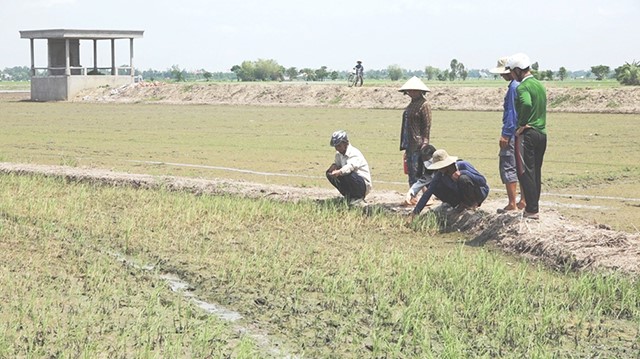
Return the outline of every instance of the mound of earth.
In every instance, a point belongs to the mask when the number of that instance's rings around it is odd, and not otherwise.
[[[197,104],[276,106],[316,107],[361,108],[402,109],[408,104],[407,98],[396,90],[399,86],[387,86],[350,88],[345,85],[295,82],[291,83],[213,83],[193,84],[142,82],[115,88],[86,89],[69,101],[144,103]],[[598,88],[570,88],[548,87],[548,110],[554,112],[617,113],[640,113],[640,87]],[[506,86],[506,82],[504,87],[491,88],[454,86],[440,87],[433,87],[427,97],[433,109],[448,110],[501,111]]]
[[[640,235],[614,231],[606,227],[568,222],[553,209],[545,210],[540,220],[523,219],[520,213],[495,214],[502,203],[485,202],[479,210],[459,213],[444,205],[435,205],[432,209],[446,225],[442,231],[463,231],[471,235],[467,245],[479,246],[491,241],[506,251],[544,262],[553,267],[580,270],[593,270],[616,271],[636,275],[640,272]],[[286,201],[334,199],[338,194],[335,190],[315,188],[300,188],[221,179],[203,179],[167,176],[163,177],[139,174],[132,174],[98,169],[26,164],[0,163],[0,172],[4,173],[45,175],[64,178],[69,181],[86,182],[117,186],[129,186],[145,188],[165,188],[178,191],[187,191],[199,194],[211,194],[228,193],[255,198],[265,197]],[[364,209],[365,214],[378,209],[404,215],[411,210],[401,205],[405,195],[391,191],[375,191],[367,197],[368,204]]]

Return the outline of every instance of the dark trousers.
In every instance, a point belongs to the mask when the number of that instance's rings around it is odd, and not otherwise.
[[[419,150],[412,152],[406,151],[407,170],[409,186],[411,186],[418,181],[420,177],[422,177],[424,170],[424,166],[423,162],[421,158],[421,154]]]
[[[541,190],[541,170],[546,149],[547,143],[547,136],[536,130],[531,128],[525,130],[516,140],[516,159],[518,174],[518,179],[521,184],[526,202],[526,206],[525,211],[529,213],[539,213],[539,201]]]
[[[456,189],[451,188],[441,183],[435,188],[433,194],[443,202],[450,204],[452,206],[456,206],[460,204],[467,206],[481,205],[486,198],[483,194],[480,187],[473,182],[469,176],[465,175],[461,175],[456,183],[457,187]]]
[[[366,184],[363,178],[354,172],[348,174],[343,176],[331,177],[327,171],[326,176],[327,178],[332,185],[337,188],[340,193],[348,200],[360,199],[364,199],[366,192]]]

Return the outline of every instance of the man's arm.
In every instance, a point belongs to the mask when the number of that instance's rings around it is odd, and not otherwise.
[[[421,126],[423,142],[421,146],[422,149],[428,145],[429,145],[430,132],[432,117],[431,110],[428,104],[427,105],[426,101],[423,107],[423,112],[422,117],[423,125]]]

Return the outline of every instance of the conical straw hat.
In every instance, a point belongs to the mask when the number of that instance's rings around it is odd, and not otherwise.
[[[417,90],[427,92],[431,91],[428,88],[418,77],[414,76],[408,80],[398,91],[403,92],[403,91],[412,90]]]

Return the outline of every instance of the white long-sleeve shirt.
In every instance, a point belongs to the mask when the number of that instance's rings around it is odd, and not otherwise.
[[[349,143],[344,155],[336,151],[335,159],[335,163],[339,168],[342,175],[345,175],[354,172],[364,179],[367,188],[366,193],[368,194],[372,188],[372,184],[369,166],[368,163],[361,152]]]

